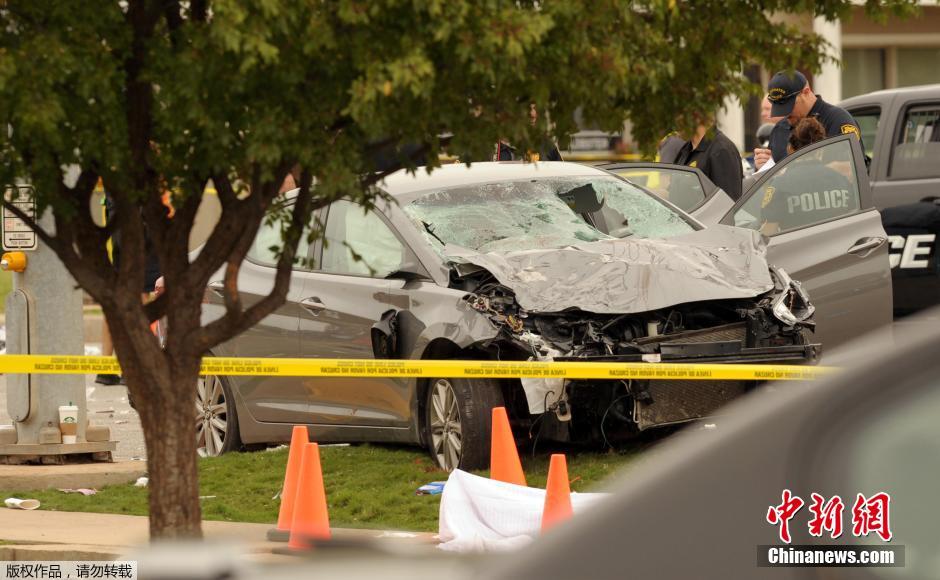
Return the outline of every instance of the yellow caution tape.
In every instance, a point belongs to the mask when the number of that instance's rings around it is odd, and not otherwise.
[[[579,362],[474,361],[470,360],[394,360],[247,358],[207,357],[202,360],[201,373],[207,375],[247,376],[348,377],[512,378],[606,379],[729,380],[807,380],[820,378],[839,370],[832,367],[764,364],[706,364]],[[29,355],[0,355],[0,372],[22,374],[117,374],[122,371],[114,357]]]

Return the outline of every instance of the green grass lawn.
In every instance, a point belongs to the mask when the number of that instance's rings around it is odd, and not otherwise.
[[[415,492],[422,484],[446,479],[447,473],[435,469],[426,453],[416,448],[362,445],[358,446],[320,448],[331,526],[428,531],[437,531],[440,496],[416,496]],[[246,453],[235,453],[216,458],[200,459],[201,496],[203,519],[267,523],[276,523],[280,500],[272,499],[281,487],[287,456],[287,449]],[[56,490],[9,492],[8,497],[40,499],[41,509],[147,515],[147,490],[128,484],[103,488],[95,495],[65,494]],[[640,454],[641,446],[618,452],[580,452],[567,450],[572,491],[596,490],[602,481]],[[541,451],[536,458],[522,457],[529,485],[543,487],[546,481],[549,456]]]

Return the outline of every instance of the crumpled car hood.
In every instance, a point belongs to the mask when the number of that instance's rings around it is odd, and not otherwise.
[[[656,310],[683,303],[722,299],[750,298],[771,290],[774,286],[765,257],[764,238],[755,231],[719,225],[666,240],[629,238],[586,243],[559,249],[481,253],[451,245],[445,247],[445,254],[456,263],[468,263],[486,269],[502,284],[513,291],[520,306],[531,312],[558,312],[573,308],[600,314],[629,314]]]

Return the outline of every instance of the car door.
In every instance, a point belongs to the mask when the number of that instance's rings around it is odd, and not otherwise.
[[[782,267],[805,287],[817,309],[815,341],[822,343],[824,352],[866,332],[890,325],[892,318],[892,294],[887,239],[878,211],[874,208],[862,152],[857,139],[852,135],[843,135],[813,144],[793,154],[763,174],[723,219],[721,223],[758,230],[769,237],[768,256],[769,263]]]
[[[299,264],[293,269],[285,302],[272,313],[231,341],[222,346],[215,354],[219,355],[251,358],[276,357],[296,358],[302,355],[299,329],[301,316],[306,313],[301,303],[305,296],[304,288],[308,274],[303,265]],[[229,377],[254,419],[261,422],[286,423],[299,423],[308,421],[309,415],[306,393],[300,380],[293,377],[265,376]],[[281,226],[279,222],[262,224],[239,272],[239,293],[245,309],[269,294],[274,284],[277,256],[273,248],[281,245]],[[204,307],[206,311],[225,310],[222,295],[222,271],[210,282],[207,297],[209,304]],[[301,246],[306,248],[306,242],[301,240]]]
[[[372,328],[393,308],[390,293],[393,287],[400,288],[403,282],[384,278],[402,265],[407,249],[380,213],[341,199],[331,204],[327,211],[323,243],[319,247],[316,269],[310,274],[300,303],[300,330],[303,356],[317,358],[373,359]],[[407,427],[410,419],[410,393],[407,381],[393,378],[352,378],[311,377],[303,379],[313,423],[334,425]]]
[[[714,223],[721,219],[734,204],[730,196],[707,178],[699,169],[686,166],[660,163],[617,163],[598,166],[622,177],[637,185],[641,186],[675,205],[705,223]]]
[[[909,97],[905,99],[899,96],[893,108],[894,118],[883,117],[879,129],[881,158],[874,159],[873,170],[877,169],[879,173],[873,173],[872,186],[874,203],[879,209],[920,202],[923,198],[940,196],[940,140],[940,97],[925,99],[921,97]]]

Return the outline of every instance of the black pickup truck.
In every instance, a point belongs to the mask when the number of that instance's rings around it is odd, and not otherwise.
[[[874,204],[881,212],[884,229],[889,236],[890,260],[892,271],[895,316],[903,316],[940,303],[940,263],[938,257],[940,235],[940,84],[879,91],[850,98],[839,104],[854,116],[860,127],[866,152],[871,158],[870,172],[871,188]]]

